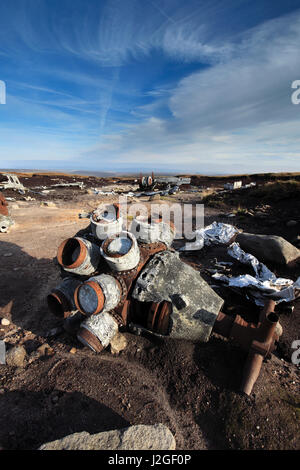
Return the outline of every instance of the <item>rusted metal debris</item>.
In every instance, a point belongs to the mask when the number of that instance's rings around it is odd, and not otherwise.
[[[242,392],[250,394],[260,371],[264,359],[270,356],[282,331],[277,316],[274,312],[275,304],[272,300],[266,306],[257,325],[247,323],[239,316],[231,317],[222,313],[223,299],[203,280],[198,271],[182,261],[177,253],[171,247],[175,234],[175,227],[170,223],[167,228],[161,218],[154,221],[137,218],[132,221],[132,232],[124,231],[120,222],[120,212],[118,207],[112,205],[113,217],[94,211],[91,217],[89,231],[85,236],[66,239],[58,248],[57,259],[62,269],[62,274],[68,276],[51,291],[47,298],[49,309],[68,323],[67,331],[71,331],[75,326],[77,337],[82,343],[98,353],[107,347],[119,330],[197,342],[208,342],[213,332],[238,343],[242,349],[248,352],[241,388]],[[99,232],[94,226],[95,221],[102,226]],[[102,228],[106,226],[106,237]]]
[[[139,183],[140,189],[145,190],[145,189],[149,190],[153,189],[158,186],[165,187],[163,188],[170,187],[168,188],[174,187],[178,187],[185,184],[190,186],[191,182],[191,178],[185,177],[170,176],[166,176],[154,177],[154,173],[152,171],[152,175],[144,176],[140,172]]]
[[[0,181],[0,189],[2,190],[11,189],[16,190],[25,191],[26,189],[22,183],[20,183],[18,176],[14,174],[8,173],[2,173],[2,177],[3,176],[7,179],[5,180]]]
[[[15,224],[13,220],[10,216],[8,205],[8,204],[3,194],[0,191],[0,232],[2,233],[6,233],[11,225]]]

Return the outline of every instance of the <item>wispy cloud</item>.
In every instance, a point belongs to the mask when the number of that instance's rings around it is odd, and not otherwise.
[[[299,78],[300,48],[300,10],[285,15],[277,13],[280,6],[266,2],[264,10],[270,10],[268,16],[255,21],[253,12],[261,11],[254,0],[251,4],[240,0],[220,1],[142,0],[73,0],[14,0],[0,4],[0,78],[8,83],[7,105],[0,108],[0,133],[3,157],[11,151],[22,159],[30,160],[30,152],[42,159],[73,158],[77,165],[99,165],[99,155],[103,166],[162,166],[172,165],[178,168],[205,171],[219,167],[232,171],[241,167],[266,170],[277,169],[300,169],[298,143],[300,108],[291,104],[291,82]],[[17,149],[13,137],[13,130],[18,134],[18,143],[23,142]]]

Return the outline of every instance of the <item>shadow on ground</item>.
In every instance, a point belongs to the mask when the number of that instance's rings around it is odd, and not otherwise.
[[[36,449],[43,443],[55,440],[76,432],[86,431],[91,434],[126,427],[130,424],[117,413],[103,404],[78,392],[69,393],[59,390],[52,389],[36,392],[17,390],[0,395],[0,444],[3,449]]]

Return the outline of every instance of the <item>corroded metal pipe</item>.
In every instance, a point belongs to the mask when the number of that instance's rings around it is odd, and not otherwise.
[[[77,279],[73,278],[65,278],[59,285],[55,287],[47,297],[47,301],[49,309],[54,315],[62,318],[66,318],[70,316],[73,312],[77,310],[74,300],[74,293],[76,289],[82,283]]]
[[[105,274],[101,274],[91,278],[87,281],[77,287],[74,293],[74,301],[77,308],[80,312],[88,316],[97,314],[101,312],[113,310],[119,303],[121,299],[122,291],[121,285],[113,276]]]
[[[279,318],[274,312],[275,302],[271,300],[266,303],[264,308],[261,313],[257,326],[246,322],[238,315],[234,318],[220,312],[214,325],[213,331],[225,337],[236,341],[244,351],[248,351],[248,357],[245,365],[241,387],[241,391],[249,395],[251,394],[254,385],[260,373],[264,358],[269,357],[275,346],[275,342],[279,337],[282,332],[279,322]]]
[[[98,246],[86,239],[77,237],[67,239],[59,246],[57,254],[57,260],[64,270],[79,275],[92,275],[97,269],[101,260],[100,248]]]
[[[96,209],[91,215],[90,219],[92,232],[94,236],[100,240],[104,240],[108,237],[119,233],[122,231],[123,223],[123,219],[120,214],[120,204],[107,204],[100,209]]]
[[[111,314],[107,312],[103,312],[103,313],[96,315],[90,317],[82,323],[77,335],[78,340],[90,348],[95,352],[100,352],[108,346],[113,338],[118,332],[118,324],[115,318]]]
[[[101,253],[103,257],[111,269],[118,272],[123,271],[128,271],[133,269],[139,264],[140,260],[140,250],[136,239],[134,235],[129,232],[124,231],[119,234],[107,238],[102,244],[101,249]]]
[[[151,220],[151,218],[146,218],[142,216],[137,216],[132,222],[130,230],[140,242],[145,243],[163,242],[169,247],[172,243],[175,237],[176,231],[174,224],[172,222],[166,223],[161,218],[157,219]]]
[[[250,349],[244,369],[243,377],[241,387],[241,391],[250,396],[254,385],[260,373],[264,358],[270,354],[274,347],[276,331],[276,326],[279,320],[278,316],[272,312],[267,314],[260,327],[258,327],[258,339],[253,341]]]

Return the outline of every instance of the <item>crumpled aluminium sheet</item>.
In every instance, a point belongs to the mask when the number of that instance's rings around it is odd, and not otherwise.
[[[237,288],[248,288],[248,298],[254,300],[257,305],[264,305],[266,298],[272,298],[277,304],[284,301],[289,302],[294,300],[300,296],[300,276],[295,282],[289,279],[282,278],[278,278],[262,263],[257,260],[254,256],[243,251],[240,247],[238,243],[234,243],[227,250],[228,254],[242,263],[250,265],[253,268],[255,276],[247,274],[234,277],[231,277],[217,273],[212,276],[213,278],[226,284],[230,287]]]
[[[238,229],[231,225],[219,222],[213,222],[212,224],[204,228],[195,231],[196,241],[191,243],[187,243],[184,247],[180,248],[179,251],[186,251],[201,250],[204,246],[208,246],[216,244],[226,244],[230,242],[233,238],[239,231]]]

